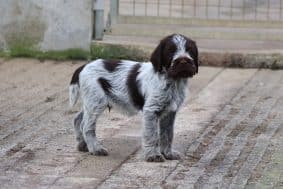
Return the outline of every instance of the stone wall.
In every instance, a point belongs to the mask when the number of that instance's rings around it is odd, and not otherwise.
[[[85,50],[89,50],[92,36],[93,21],[92,12],[92,0],[0,0],[0,50],[6,49],[7,50],[14,47],[19,47],[33,48],[37,50],[47,51],[50,50],[64,50],[72,48],[77,48]]]

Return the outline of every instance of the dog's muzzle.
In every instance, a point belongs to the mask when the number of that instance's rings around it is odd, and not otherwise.
[[[172,79],[187,78],[193,77],[196,73],[196,67],[193,61],[193,60],[190,59],[186,57],[182,57],[180,58],[176,58],[178,59],[174,60],[172,66],[168,69],[168,73],[169,77],[174,78]]]

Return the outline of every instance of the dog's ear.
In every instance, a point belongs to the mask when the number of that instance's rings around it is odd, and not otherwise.
[[[155,49],[152,54],[150,60],[153,65],[155,71],[157,72],[161,72],[162,70],[163,56],[163,52],[165,44],[164,40],[163,39]]]
[[[193,50],[195,55],[194,62],[196,69],[196,73],[198,73],[198,68],[199,64],[198,55],[199,57],[198,49],[195,41],[194,43],[193,47],[194,45]]]
[[[188,39],[187,38],[188,43],[187,43],[189,50],[190,54],[192,57],[194,61],[194,64],[196,68],[196,73],[198,73],[198,68],[199,64],[198,55],[199,57],[197,45],[195,41]]]

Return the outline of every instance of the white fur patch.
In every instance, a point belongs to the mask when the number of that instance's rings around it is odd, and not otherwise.
[[[73,84],[69,86],[69,103],[72,108],[76,103],[78,99],[79,95],[79,85],[77,84]]]
[[[83,144],[87,147],[87,151],[97,155],[107,155],[106,149],[101,145],[96,136],[96,123],[99,116],[106,108],[117,107],[121,110],[129,115],[133,115],[141,111],[143,112],[143,144],[144,156],[147,161],[164,161],[162,156],[172,159],[172,157],[177,158],[177,156],[173,154],[171,149],[173,137],[173,129],[175,116],[186,96],[188,78],[182,78],[174,79],[166,72],[159,72],[155,70],[151,62],[144,63],[122,60],[116,66],[112,61],[111,65],[106,65],[107,61],[99,59],[84,66],[83,69],[77,69],[74,76],[76,76],[69,87],[69,95],[70,105],[72,106],[77,102],[79,95],[82,99],[83,106],[81,111],[76,117],[74,122],[76,135],[79,145]],[[178,48],[172,57],[161,57],[168,58],[175,60],[181,57],[186,57],[193,60],[186,48],[187,39],[181,35],[174,35],[172,39],[170,35],[166,39],[172,40]],[[77,74],[79,74],[79,81],[77,81]]]
[[[173,41],[175,44],[177,48],[177,51],[175,53],[173,57],[173,61],[174,61],[179,58],[181,57],[185,57],[190,59],[193,60],[193,59],[190,55],[186,50],[186,44],[187,40],[182,36],[177,34],[178,35],[173,36]]]

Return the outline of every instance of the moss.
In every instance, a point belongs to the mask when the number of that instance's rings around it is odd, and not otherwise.
[[[10,47],[9,54],[10,57],[33,57],[35,54],[34,50],[31,48],[25,48],[21,45],[16,45],[18,46],[14,46]]]
[[[144,61],[148,60],[149,54],[144,51],[143,50],[136,47],[128,46],[117,45],[109,44],[92,44],[91,49],[91,58],[94,59],[100,58],[105,59],[128,59],[138,61]]]
[[[0,57],[7,57],[7,53],[5,52],[3,51],[5,50],[0,50]]]
[[[127,59],[139,61],[144,61],[148,60],[149,54],[142,50],[138,48],[129,46],[114,45],[92,44],[90,52],[80,49],[71,49],[60,51],[47,51],[45,52],[37,50],[31,45],[26,43],[19,43],[10,47],[9,51],[4,52],[4,51],[0,52],[0,57],[7,57],[11,58],[16,57],[22,57],[37,58],[42,60],[46,59],[61,60],[66,60],[70,59],[75,60],[85,60],[102,58],[105,59]]]
[[[69,49],[61,51],[52,51],[42,52],[38,51],[34,57],[41,59],[47,59],[62,60],[66,60],[70,59],[75,60],[85,60],[90,58],[90,53],[87,51],[81,49],[77,49],[73,48],[74,49]]]
[[[0,57],[6,57],[10,58],[19,57],[26,57],[35,58],[43,60],[45,59],[62,60],[66,60],[70,59],[75,60],[85,60],[90,58],[90,53],[87,51],[80,49],[69,49],[61,51],[44,51],[46,52],[36,50],[30,47],[24,47],[21,45],[16,45],[18,46],[14,46],[10,47],[9,51],[5,51],[0,52]]]
[[[19,43],[10,47],[9,51],[0,51],[0,57],[6,57],[10,58],[17,57],[26,57],[37,58],[42,60],[46,59],[61,60],[88,60],[101,58],[104,59],[126,59],[138,61],[148,61],[152,48],[135,46],[131,46],[108,44],[92,43],[90,52],[80,49],[71,49],[60,51],[48,51],[44,52],[36,50],[32,44],[25,43]],[[245,68],[267,68],[276,70],[277,69],[283,69],[283,56],[280,54],[274,54],[270,55],[266,54],[248,54],[248,55],[237,53],[224,54],[214,53],[200,53],[200,59],[201,65],[218,66],[230,67]]]
[[[226,54],[220,53],[207,52],[203,52],[201,53],[200,54],[200,61],[201,65],[210,66],[232,67],[233,68],[259,68],[276,70],[279,69],[283,69],[283,55],[281,54],[267,54],[257,53],[253,54],[235,53],[224,53]]]

